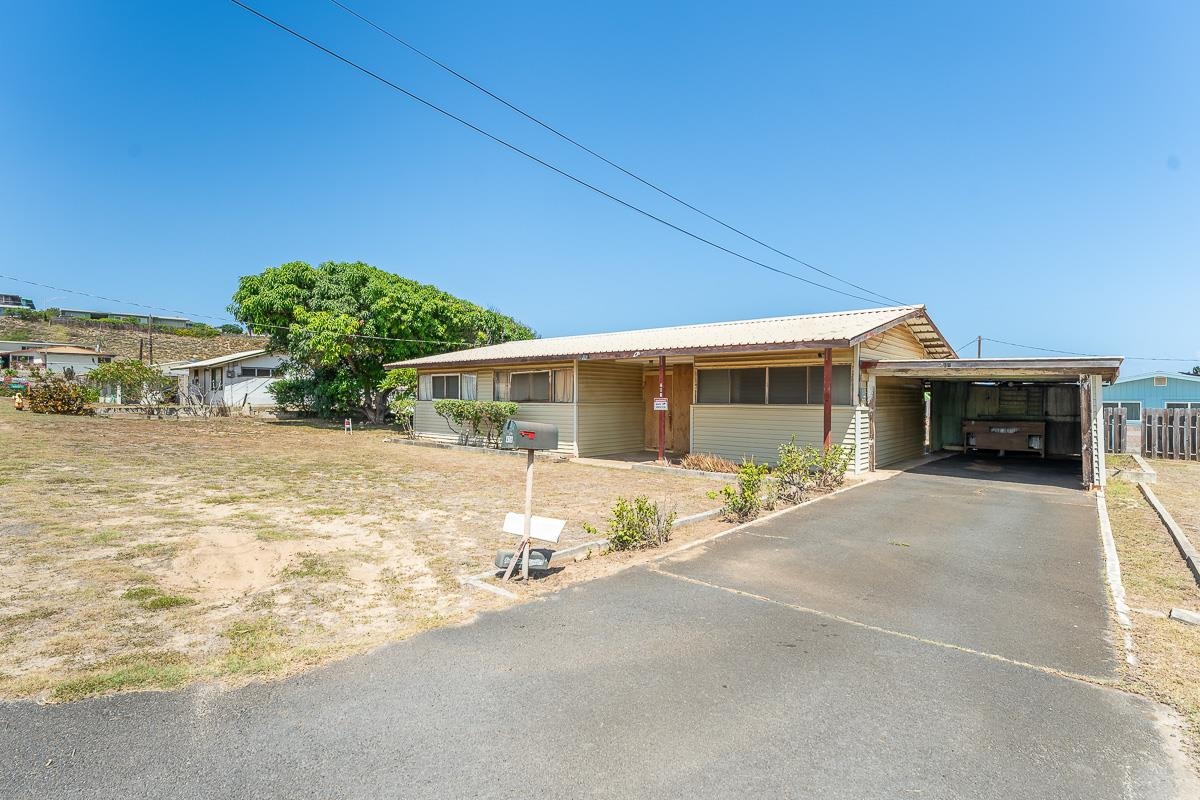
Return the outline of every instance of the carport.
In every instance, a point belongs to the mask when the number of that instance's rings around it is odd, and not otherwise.
[[[1117,378],[1122,357],[1028,358],[862,361],[861,368],[866,384],[869,413],[870,470],[928,453],[943,451],[989,452],[1007,456],[1021,454],[1038,458],[1079,460],[1082,485],[1091,489],[1106,483],[1102,434],[1101,387]]]

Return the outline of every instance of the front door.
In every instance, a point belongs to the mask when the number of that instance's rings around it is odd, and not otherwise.
[[[690,446],[690,408],[692,400],[692,367],[688,365],[674,365],[666,371],[664,393],[668,400],[667,421],[663,449],[677,453],[687,453]],[[654,371],[645,374],[643,384],[644,424],[644,446],[646,450],[657,451],[658,443],[658,413],[653,410],[653,400],[658,394],[658,373]]]

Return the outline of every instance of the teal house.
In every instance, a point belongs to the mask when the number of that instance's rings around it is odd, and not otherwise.
[[[1102,399],[1104,408],[1126,407],[1128,413],[1128,420],[1140,424],[1143,409],[1200,409],[1200,376],[1178,373],[1157,372],[1152,374],[1139,375],[1121,379],[1103,388]]]

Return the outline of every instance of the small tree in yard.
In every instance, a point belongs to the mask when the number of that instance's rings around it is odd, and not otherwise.
[[[178,385],[176,379],[139,361],[117,360],[97,367],[87,375],[87,383],[104,394],[119,396],[119,403],[156,407],[177,398]]]
[[[505,423],[517,413],[518,404],[512,402],[444,399],[435,401],[433,405],[435,412],[446,420],[452,431],[456,432],[463,444],[481,444],[487,446],[498,446],[499,434]]]

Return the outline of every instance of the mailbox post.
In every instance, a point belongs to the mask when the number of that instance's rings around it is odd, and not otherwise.
[[[501,447],[508,449],[525,449],[527,453],[523,534],[517,549],[504,574],[505,582],[510,579],[518,560],[522,563],[522,580],[528,580],[531,544],[533,481],[533,470],[536,450],[555,450],[558,446],[558,428],[553,425],[515,420],[509,420],[501,432]]]

